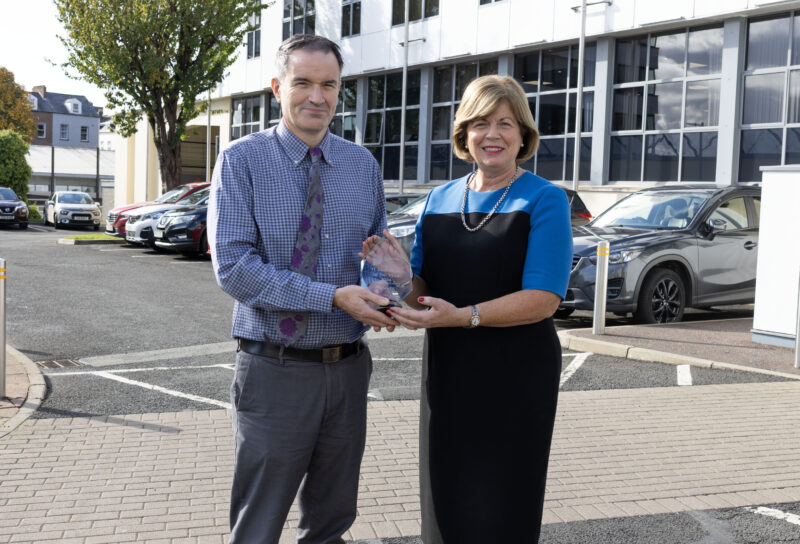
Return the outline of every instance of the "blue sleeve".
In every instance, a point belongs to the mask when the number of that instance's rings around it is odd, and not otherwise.
[[[259,251],[260,236],[253,214],[253,191],[248,161],[230,148],[222,153],[213,171],[208,213],[208,238],[211,250],[212,264],[217,281],[221,288],[239,302],[251,307],[272,310],[280,309],[331,312],[335,285],[312,281],[308,276],[286,270],[277,270]]]
[[[555,185],[549,185],[543,189],[533,205],[530,216],[531,225],[522,283],[523,289],[534,289],[552,292],[563,299],[566,295],[571,268],[573,247],[568,197],[565,192]]]
[[[421,275],[422,264],[422,234],[421,232],[423,220],[427,212],[431,197],[431,192],[428,193],[424,207],[417,221],[415,229],[415,238],[410,255],[410,263],[413,274],[417,275]]]

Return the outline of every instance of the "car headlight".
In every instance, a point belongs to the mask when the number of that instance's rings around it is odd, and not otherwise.
[[[188,224],[194,221],[198,217],[194,215],[181,215],[171,218],[170,224],[173,226],[177,226],[184,225]]]
[[[166,212],[151,212],[153,213],[146,214],[140,217],[139,220],[140,221],[154,220],[159,218]]]
[[[61,211],[60,209],[60,214],[62,215],[66,215],[70,212],[68,210],[62,209]]]
[[[24,204],[19,204],[21,205],[17,205],[14,211],[15,212],[23,212],[23,215],[27,215],[28,211],[28,209],[26,205]]]
[[[92,213],[93,216],[98,217],[101,215],[100,211],[98,210],[93,210]]]
[[[641,250],[622,250],[620,251],[614,251],[609,254],[609,264],[619,264],[626,263],[636,258],[641,254]],[[589,259],[592,264],[597,264],[597,255],[592,255]]]
[[[416,225],[405,225],[403,226],[390,227],[388,230],[391,235],[396,238],[402,238],[410,235],[415,232]]]

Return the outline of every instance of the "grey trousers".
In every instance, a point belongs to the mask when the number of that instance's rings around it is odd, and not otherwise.
[[[231,390],[235,444],[235,464],[230,506],[231,544],[277,544],[292,502],[297,495],[300,514],[296,542],[304,544],[342,543],[341,535],[349,529],[356,517],[359,468],[365,447],[367,391],[372,368],[372,359],[368,348],[364,345],[359,353],[332,364],[312,363],[256,356],[241,352],[237,353],[235,374]]]

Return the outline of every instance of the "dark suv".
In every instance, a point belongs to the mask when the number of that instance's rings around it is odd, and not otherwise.
[[[610,245],[606,310],[622,315],[632,312],[637,321],[648,323],[680,322],[687,307],[706,308],[718,305],[742,304],[754,302],[761,188],[757,186],[729,186],[687,185],[653,187],[631,194],[614,204],[587,225],[573,228],[574,256],[568,291],[555,316],[564,318],[576,309],[593,310],[595,294],[596,258],[598,242],[606,239]]]
[[[0,224],[11,225],[18,225],[20,229],[26,229],[28,226],[29,210],[24,200],[11,189],[7,187],[0,187]]]

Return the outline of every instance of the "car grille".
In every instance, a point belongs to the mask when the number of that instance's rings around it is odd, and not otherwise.
[[[118,214],[114,213],[109,213],[107,216],[107,221],[108,223],[112,223],[116,222],[118,218]]]
[[[615,278],[609,280],[607,284],[607,298],[610,299],[616,298],[620,295],[622,288],[623,282],[623,278]]]
[[[13,212],[14,208],[12,207],[5,207],[1,209],[5,213],[9,213]]]

